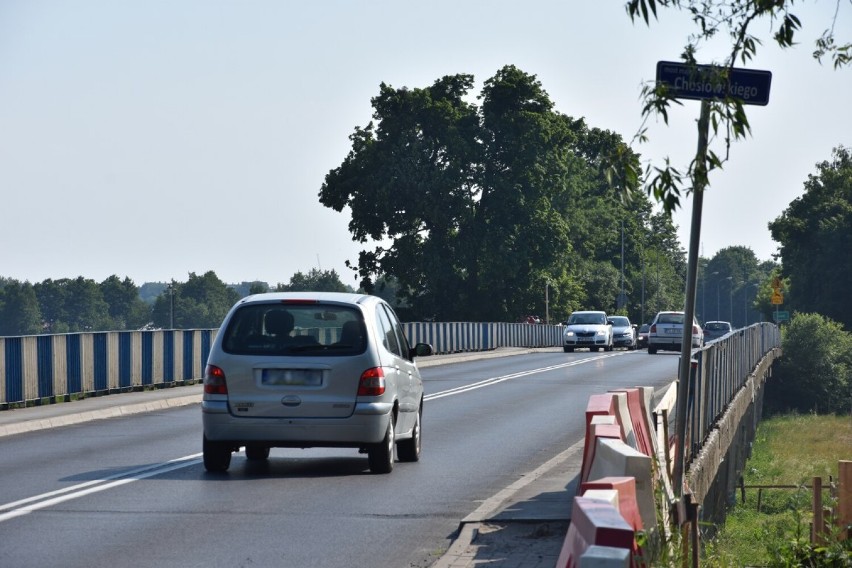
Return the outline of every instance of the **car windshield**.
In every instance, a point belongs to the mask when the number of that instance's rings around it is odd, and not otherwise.
[[[269,304],[247,304],[236,311],[224,331],[223,348],[226,352],[234,354],[305,355],[324,355],[328,354],[349,355],[363,352],[366,348],[366,332],[360,312],[347,306],[320,304],[290,304],[273,303]]]
[[[620,317],[616,316],[609,319],[615,327],[630,327],[630,320],[626,317]]]
[[[672,324],[683,325],[684,319],[684,315],[675,313],[664,313],[659,315],[657,322],[659,324]]]
[[[711,322],[706,325],[705,329],[711,331],[726,331],[730,330],[730,325],[726,323],[722,322]]]
[[[567,324],[570,325],[606,325],[606,316],[602,313],[598,314],[594,313],[573,313],[569,318]]]

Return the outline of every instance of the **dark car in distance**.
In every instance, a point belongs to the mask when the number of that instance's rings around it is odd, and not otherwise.
[[[637,348],[640,349],[647,348],[648,343],[648,339],[650,324],[642,324],[639,328],[637,335]]]

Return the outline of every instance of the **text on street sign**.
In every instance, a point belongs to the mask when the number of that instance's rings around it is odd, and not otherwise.
[[[768,71],[707,65],[691,65],[675,62],[661,61],[657,63],[656,80],[668,87],[670,94],[676,98],[682,98],[702,100],[707,99],[723,99],[726,95],[739,100],[744,104],[759,105],[768,105],[772,73]]]

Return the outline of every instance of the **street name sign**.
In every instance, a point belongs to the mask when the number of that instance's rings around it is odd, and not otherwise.
[[[673,97],[700,100],[713,99],[722,99],[727,96],[738,99],[744,104],[764,106],[768,105],[772,74],[768,71],[707,65],[691,65],[676,62],[658,61],[656,71],[656,81],[667,86]]]

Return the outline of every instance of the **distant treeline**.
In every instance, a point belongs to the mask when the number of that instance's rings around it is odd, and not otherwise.
[[[297,271],[288,284],[278,284],[273,288],[267,282],[257,281],[225,284],[212,270],[202,275],[190,274],[185,282],[151,282],[137,286],[130,278],[113,275],[100,283],[83,277],[47,280],[34,284],[0,276],[0,336],[7,336],[146,329],[209,329],[218,327],[228,310],[241,298],[251,294],[272,291],[324,290],[331,291],[353,291],[342,283],[336,272],[313,269],[306,274]]]

